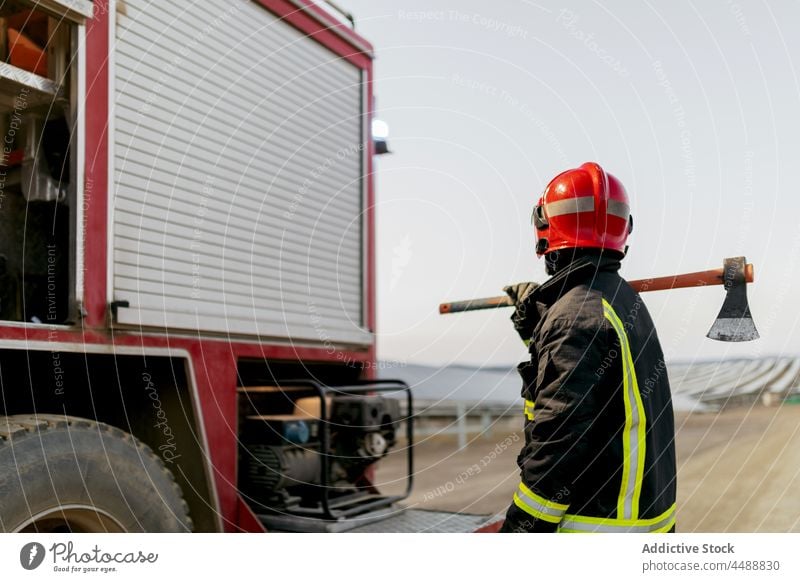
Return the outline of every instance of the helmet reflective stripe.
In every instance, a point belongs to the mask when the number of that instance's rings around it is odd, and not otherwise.
[[[553,217],[568,214],[574,214],[582,212],[590,212],[594,211],[594,196],[585,196],[581,197],[565,199],[553,202],[545,202],[545,212],[548,217]]]
[[[630,214],[630,209],[629,205],[624,202],[616,200],[608,200],[607,209],[607,213],[610,215],[616,216],[627,220]]]
[[[633,520],[608,519],[566,514],[559,525],[558,531],[566,533],[575,532],[598,533],[648,533],[665,532],[672,528],[675,523],[675,507],[674,503],[669,509],[657,517],[649,519]]]
[[[594,197],[588,196],[568,199],[566,199],[545,204],[545,210],[548,217],[558,216],[583,212],[590,212],[594,211]],[[607,213],[627,220],[630,213],[630,209],[628,204],[622,201],[614,200],[608,200],[607,207]]]

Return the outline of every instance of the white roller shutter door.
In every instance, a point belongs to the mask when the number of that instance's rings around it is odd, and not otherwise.
[[[113,292],[118,306],[116,324],[327,343],[370,344],[373,336],[364,328],[363,239],[363,72],[250,0],[156,1],[126,0],[117,16],[114,61],[113,150]]]

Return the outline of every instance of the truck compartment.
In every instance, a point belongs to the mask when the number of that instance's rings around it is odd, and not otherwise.
[[[63,323],[74,317],[77,199],[76,171],[77,63],[78,24],[87,12],[91,15],[91,4],[83,1],[64,3],[53,0],[48,2],[9,1],[0,6],[0,131],[2,142],[0,161],[0,320],[55,324]]]

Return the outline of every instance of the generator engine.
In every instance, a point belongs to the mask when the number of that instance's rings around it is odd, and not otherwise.
[[[283,515],[312,515],[318,511],[324,490],[331,499],[353,496],[372,488],[364,476],[369,467],[387,454],[396,443],[396,430],[401,419],[398,399],[371,394],[353,395],[333,395],[325,397],[327,420],[322,418],[320,397],[311,396],[296,399],[292,414],[265,415],[257,414],[246,416],[242,425],[239,470],[240,487],[258,513],[273,512]],[[327,430],[327,451],[322,450],[324,439],[323,430]]]

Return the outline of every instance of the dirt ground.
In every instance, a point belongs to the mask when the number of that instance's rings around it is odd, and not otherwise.
[[[800,532],[800,406],[759,407],[745,407],[707,414],[676,414],[676,445],[678,465],[678,530],[682,532]],[[414,491],[407,504],[412,507],[472,513],[493,514],[504,511],[518,482],[518,473],[515,462],[521,443],[521,434],[499,429],[489,434],[473,435],[467,447],[459,452],[455,437],[445,436],[422,438],[415,448]],[[406,474],[405,451],[397,450],[383,462],[377,473],[377,479],[383,490],[400,491]]]

